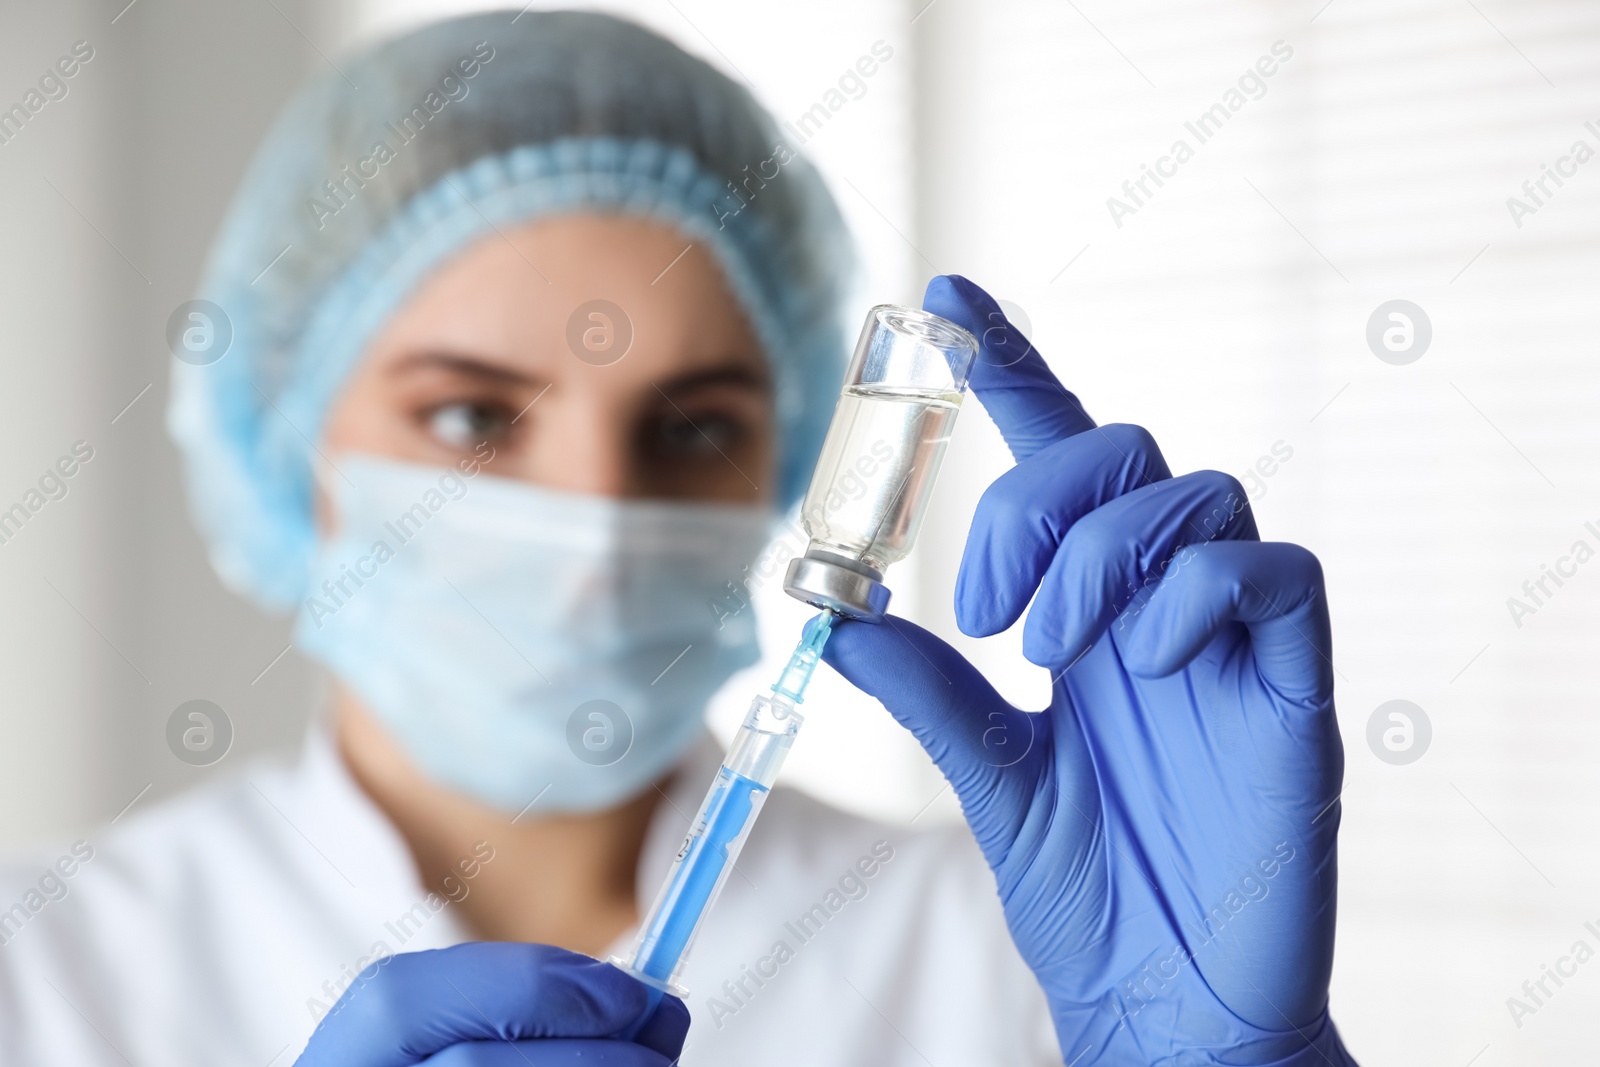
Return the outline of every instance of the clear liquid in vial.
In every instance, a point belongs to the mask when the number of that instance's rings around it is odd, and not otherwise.
[[[880,571],[907,555],[923,519],[938,468],[947,446],[963,394],[956,392],[933,394],[870,386],[851,386],[841,395],[801,514],[815,546],[864,562]]]

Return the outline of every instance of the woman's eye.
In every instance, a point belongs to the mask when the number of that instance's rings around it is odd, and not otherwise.
[[[511,417],[497,406],[475,403],[461,402],[434,409],[428,417],[428,429],[433,436],[450,447],[469,451],[485,441],[494,441],[504,436],[510,428]]]
[[[661,444],[671,452],[714,454],[719,451],[726,453],[738,446],[744,434],[744,426],[739,420],[715,414],[696,415],[692,420],[680,417],[666,420],[661,423],[658,432]]]

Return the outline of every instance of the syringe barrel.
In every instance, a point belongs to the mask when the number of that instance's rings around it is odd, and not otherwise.
[[[677,980],[706,915],[721,892],[789,750],[802,719],[791,702],[779,695],[757,695],[695,819],[659,895],[643,922],[627,969],[640,978],[680,996],[685,995]]]
[[[804,720],[793,701],[778,693],[754,696],[746,717],[723,762],[724,767],[769,789],[773,786],[784,761]]]

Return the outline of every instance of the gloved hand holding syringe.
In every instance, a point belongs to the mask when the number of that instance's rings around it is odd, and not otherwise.
[[[923,518],[979,345],[968,331],[926,311],[882,304],[868,313],[800,515],[811,540],[805,555],[790,562],[784,586],[789,594],[823,610],[807,624],[798,646],[769,694],[757,694],[652,908],[644,920],[631,960],[617,963],[657,991],[683,995],[678,978],[694,938],[727,879],[803,720],[798,708],[837,616],[880,622],[891,595],[882,582],[885,569],[908,554]]]

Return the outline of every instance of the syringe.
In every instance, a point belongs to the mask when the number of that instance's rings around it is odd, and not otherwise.
[[[686,995],[676,981],[698,930],[728,878],[803,720],[797,709],[835,621],[835,612],[825,609],[808,623],[796,648],[770,694],[757,695],[697,815],[656,900],[642,925],[630,962],[616,961],[623,969],[658,990],[680,996]]]
[[[770,695],[756,696],[656,900],[643,923],[630,961],[612,961],[660,993],[686,994],[677,981],[691,945],[731,871],[803,720],[797,709],[837,616],[881,622],[891,594],[882,581],[886,567],[906,556],[919,529],[979,345],[963,328],[919,309],[879,305],[868,313],[800,515],[811,539],[804,556],[791,561],[784,583],[785,593],[823,610],[810,623]]]

